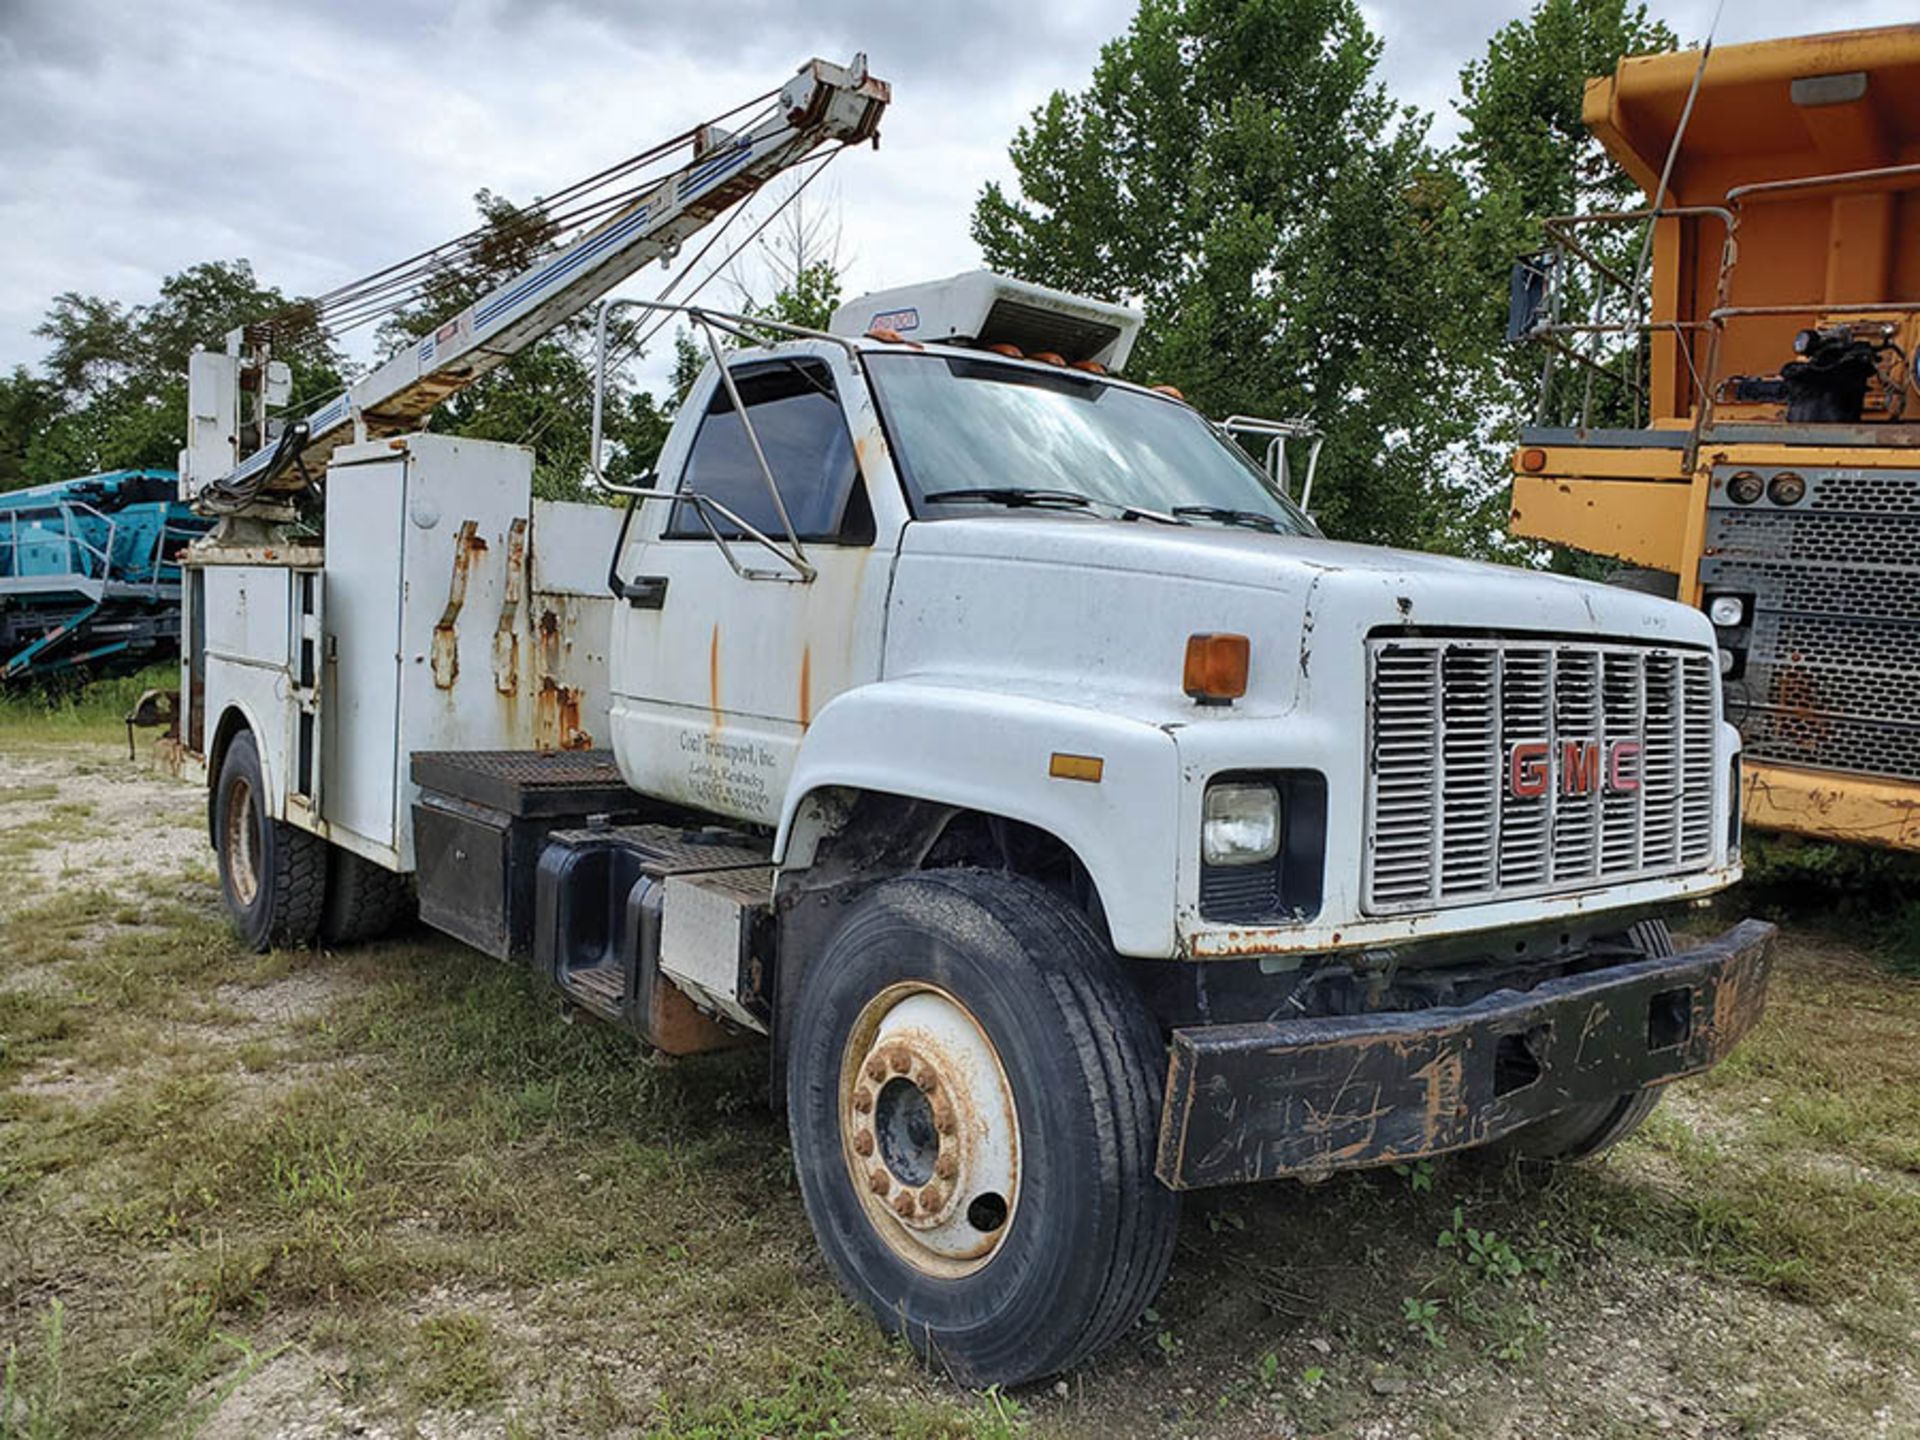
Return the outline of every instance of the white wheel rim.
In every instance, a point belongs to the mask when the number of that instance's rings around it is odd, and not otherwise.
[[[227,874],[236,899],[243,908],[251,906],[258,892],[258,869],[259,827],[253,811],[251,783],[244,778],[236,778],[229,788],[224,823],[224,855]]]
[[[849,1037],[842,1064],[839,1119],[849,1177],[871,1225],[895,1253],[925,1274],[953,1279],[985,1266],[1011,1231],[1017,1206],[1020,1169],[1018,1114],[998,1053],[975,1017],[949,993],[928,984],[907,983],[888,987],[865,1005]]]

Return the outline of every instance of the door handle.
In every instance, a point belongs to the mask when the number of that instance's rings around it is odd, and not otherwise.
[[[665,575],[633,576],[621,582],[621,596],[635,609],[663,610],[670,577]]]

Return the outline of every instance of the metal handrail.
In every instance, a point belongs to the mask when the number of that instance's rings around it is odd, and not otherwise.
[[[1771,198],[1775,195],[1798,191],[1850,184],[1869,183],[1890,179],[1910,179],[1920,184],[1920,163],[1908,163],[1849,172],[1836,172],[1821,176],[1797,177],[1782,180],[1757,182],[1735,187],[1727,192],[1728,205],[1737,207],[1749,197]]]
[[[61,544],[67,551],[69,568],[61,575],[104,581],[112,579],[114,541],[117,534],[117,523],[113,518],[79,500],[61,499],[12,509],[9,513],[9,529],[4,544],[10,565],[0,565],[0,572],[18,568],[21,549],[20,523],[22,515],[43,517],[40,537],[29,536],[29,544],[37,541]],[[106,525],[106,539],[104,547],[88,539],[75,525],[76,511]],[[51,581],[63,577],[51,575],[44,578]],[[57,520],[57,526],[45,522]],[[26,578],[16,574],[11,578]]]
[[[811,581],[817,574],[796,531],[714,331],[721,329],[742,339],[754,340],[753,327],[788,336],[831,341],[857,358],[860,348],[847,338],[780,321],[713,310],[687,304],[622,298],[603,301],[597,308],[595,323],[595,369],[588,468],[594,484],[610,493],[624,495],[634,502],[661,499],[690,503],[736,574],[749,579],[787,579],[786,575],[742,567],[708,514],[709,506],[739,528],[745,536],[774,554],[801,582]],[[626,486],[607,478],[602,467],[604,399],[607,371],[607,319],[616,307],[683,314],[699,328],[746,436],[790,548],[786,550],[712,497],[685,492]]]
[[[1703,321],[1636,319],[1619,322],[1563,322],[1554,319],[1530,329],[1521,339],[1545,343],[1551,349],[1643,394],[1638,381],[1619,375],[1560,341],[1559,336],[1613,333],[1653,334],[1701,331],[1707,335],[1705,364],[1696,368],[1683,346],[1695,392],[1694,419],[1687,446],[1687,464],[1691,469],[1702,437],[1712,426],[1720,387],[1719,364],[1728,322],[1753,318],[1829,313],[1852,314],[1908,314],[1920,312],[1920,302],[1820,302],[1738,307],[1730,303],[1733,278],[1737,268],[1739,227],[1746,202],[1840,186],[1908,179],[1920,185],[1920,163],[1753,183],[1728,189],[1725,206],[1682,206],[1552,217],[1542,221],[1543,230],[1556,247],[1585,261],[1604,279],[1625,287],[1625,278],[1568,232],[1576,226],[1610,223],[1645,222],[1694,216],[1719,218],[1726,230],[1713,305]],[[1551,372],[1551,357],[1542,380],[1543,403]]]
[[[1319,459],[1325,442],[1325,434],[1309,420],[1277,420],[1245,415],[1231,415],[1219,424],[1230,435],[1267,436],[1269,440],[1263,467],[1287,500],[1291,501],[1290,469],[1285,446],[1289,439],[1303,439],[1309,442],[1307,468],[1298,505],[1303,513],[1308,513]]]

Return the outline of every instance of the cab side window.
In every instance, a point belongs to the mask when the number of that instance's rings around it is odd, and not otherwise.
[[[856,545],[872,543],[875,534],[872,512],[859,473],[850,436],[828,367],[817,362],[783,361],[744,365],[731,373],[798,537],[806,542]],[[775,541],[785,539],[786,530],[772,501],[746,431],[724,384],[716,388],[697,432],[680,483],[679,494],[708,496]],[[675,501],[665,538],[707,538],[709,533],[694,503]],[[716,530],[728,540],[742,538],[742,530],[716,511],[708,511]]]

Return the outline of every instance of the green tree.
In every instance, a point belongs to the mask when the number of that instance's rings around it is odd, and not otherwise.
[[[205,262],[165,278],[154,301],[133,306],[69,291],[55,298],[35,334],[49,343],[43,379],[20,369],[0,387],[0,485],[48,483],[104,469],[174,465],[185,431],[185,373],[189,354],[198,345],[219,346],[229,331],[272,315],[275,355],[290,362],[295,377],[292,409],[316,402],[341,384],[342,360],[312,318],[277,289],[258,283],[247,261]]]
[[[1315,506],[1330,531],[1344,537],[1469,550],[1482,542],[1465,524],[1481,507],[1452,480],[1448,457],[1474,433],[1456,398],[1482,353],[1463,320],[1443,244],[1465,189],[1427,146],[1425,119],[1393,103],[1375,77],[1381,47],[1353,0],[1143,0],[1127,33],[1106,45],[1086,90],[1052,95],[1011,144],[1018,195],[990,183],[977,201],[972,230],[989,263],[1045,284],[1142,304],[1148,319],[1131,372],[1177,385],[1204,412],[1310,417],[1328,436]]]
[[[1639,424],[1627,383],[1645,342],[1570,338],[1621,378],[1594,377],[1574,361],[1556,360],[1554,390],[1543,403],[1539,391],[1544,351],[1538,346],[1510,347],[1498,342],[1506,329],[1507,273],[1515,260],[1546,248],[1543,218],[1629,210],[1645,204],[1636,187],[1581,122],[1587,80],[1612,73],[1622,56],[1672,50],[1678,43],[1673,31],[1630,0],[1539,0],[1529,14],[1498,29],[1483,56],[1463,68],[1456,108],[1465,124],[1452,161],[1466,179],[1472,201],[1456,218],[1448,244],[1458,272],[1475,277],[1461,296],[1490,349],[1473,397],[1484,422],[1474,464],[1488,475],[1489,519],[1505,509],[1510,488],[1506,467],[1518,427],[1542,411],[1551,422],[1575,417],[1584,409],[1594,424]],[[1638,226],[1583,226],[1580,239],[1622,273],[1632,272],[1645,228]],[[1567,321],[1591,318],[1596,298],[1593,274],[1563,270],[1561,314]],[[1553,557],[1555,568],[1599,575],[1606,566],[1562,551]],[[1624,318],[1616,291],[1612,319]]]
[[[1459,145],[1459,157],[1471,170],[1480,204],[1512,222],[1522,243],[1539,240],[1537,222],[1545,216],[1632,208],[1638,190],[1581,122],[1587,80],[1612,73],[1621,57],[1676,49],[1677,37],[1642,4],[1623,0],[1540,0],[1528,15],[1506,24],[1491,37],[1485,55],[1463,68],[1456,108],[1465,123]]]
[[[36,438],[50,428],[63,412],[64,403],[57,387],[49,380],[33,374],[23,366],[16,366],[10,375],[0,378],[0,491],[10,491],[36,483],[28,470],[28,453]]]

